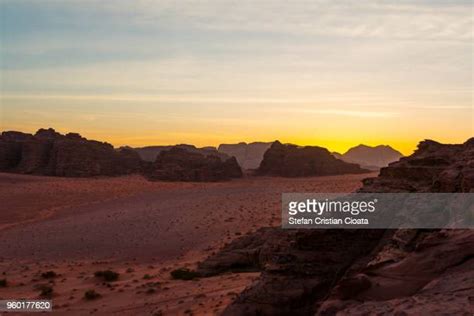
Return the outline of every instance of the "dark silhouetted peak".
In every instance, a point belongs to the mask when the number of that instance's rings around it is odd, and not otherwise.
[[[474,146],[474,137],[473,137],[469,139],[463,144],[469,146]]]
[[[81,134],[75,133],[69,133],[67,135],[66,133],[66,137],[69,139],[80,140],[87,140],[80,135]]]
[[[2,140],[15,141],[22,141],[30,139],[32,139],[35,137],[31,134],[30,134],[14,131],[4,131],[6,132],[2,132],[1,137]]]
[[[45,129],[41,128],[35,133],[35,137],[38,137],[48,139],[54,139],[62,136],[61,134],[57,132],[52,128]]]
[[[417,150],[421,151],[430,150],[435,150],[441,146],[442,146],[442,144],[438,142],[431,140],[427,139],[427,140],[422,141],[418,144],[417,149]]]

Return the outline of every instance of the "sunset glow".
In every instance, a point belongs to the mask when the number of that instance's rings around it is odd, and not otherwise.
[[[419,141],[428,138],[447,143],[459,143],[474,135],[473,97],[473,21],[471,1],[403,1],[397,7],[385,1],[314,1],[309,3],[277,1],[253,2],[207,1],[203,2],[147,1],[17,1],[1,0],[0,67],[0,129],[32,132],[42,127],[52,127],[61,132],[79,132],[85,137],[107,141],[117,146],[127,145],[136,146],[187,143],[202,146],[224,143],[278,140],[303,145],[317,145],[341,152],[361,143],[369,145],[388,144],[406,154],[412,153]]]

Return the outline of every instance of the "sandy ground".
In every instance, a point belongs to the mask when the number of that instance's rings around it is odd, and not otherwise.
[[[182,267],[194,268],[195,264],[233,239],[262,227],[280,225],[280,201],[282,192],[351,192],[361,186],[361,179],[377,174],[336,176],[292,179],[261,177],[254,177],[219,183],[183,183],[149,182],[138,176],[90,179],[71,179],[0,174],[0,279],[6,278],[9,286],[0,289],[0,298],[38,298],[40,285],[48,284],[53,288],[54,311],[69,314],[172,315],[216,315],[259,276],[255,273],[233,274],[190,281],[171,280],[169,271]],[[107,269],[121,273],[118,282],[105,283],[94,277],[94,272]],[[99,299],[88,301],[84,299],[84,292],[92,288],[103,296]],[[52,270],[59,275],[52,279],[43,279],[41,273]]]

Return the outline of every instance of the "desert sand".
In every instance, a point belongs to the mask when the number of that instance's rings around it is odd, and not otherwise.
[[[41,284],[53,287],[52,301],[56,312],[71,315],[95,314],[146,315],[217,314],[258,277],[258,273],[237,273],[189,281],[173,280],[169,271],[184,267],[192,269],[200,261],[232,240],[262,227],[280,225],[280,201],[282,192],[351,192],[360,187],[362,179],[377,175],[369,174],[303,178],[249,177],[228,182],[210,183],[149,182],[139,176],[128,176],[113,178],[73,179],[4,174],[0,174],[0,279],[7,278],[8,286],[0,289],[0,298],[39,298]],[[118,281],[107,283],[93,276],[95,271],[111,269],[120,274]],[[84,300],[84,293],[91,289],[100,294],[100,299]],[[43,278],[40,274],[53,270],[57,275],[53,278]]]

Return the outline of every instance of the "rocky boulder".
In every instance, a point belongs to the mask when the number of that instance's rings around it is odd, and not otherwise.
[[[345,162],[335,158],[327,149],[321,147],[311,146],[299,147],[295,145],[284,145],[277,141],[272,144],[272,145],[265,153],[262,161],[257,171],[258,175],[267,175],[289,177],[319,176],[345,174],[355,174],[368,172],[368,170],[362,169],[359,165]]]
[[[179,181],[208,182],[228,180],[232,178],[237,178],[242,177],[242,171],[235,158],[229,158],[223,161],[220,157],[213,155],[206,155],[179,147],[174,147],[169,150],[161,151],[155,161],[146,172],[146,177],[151,180]]]

